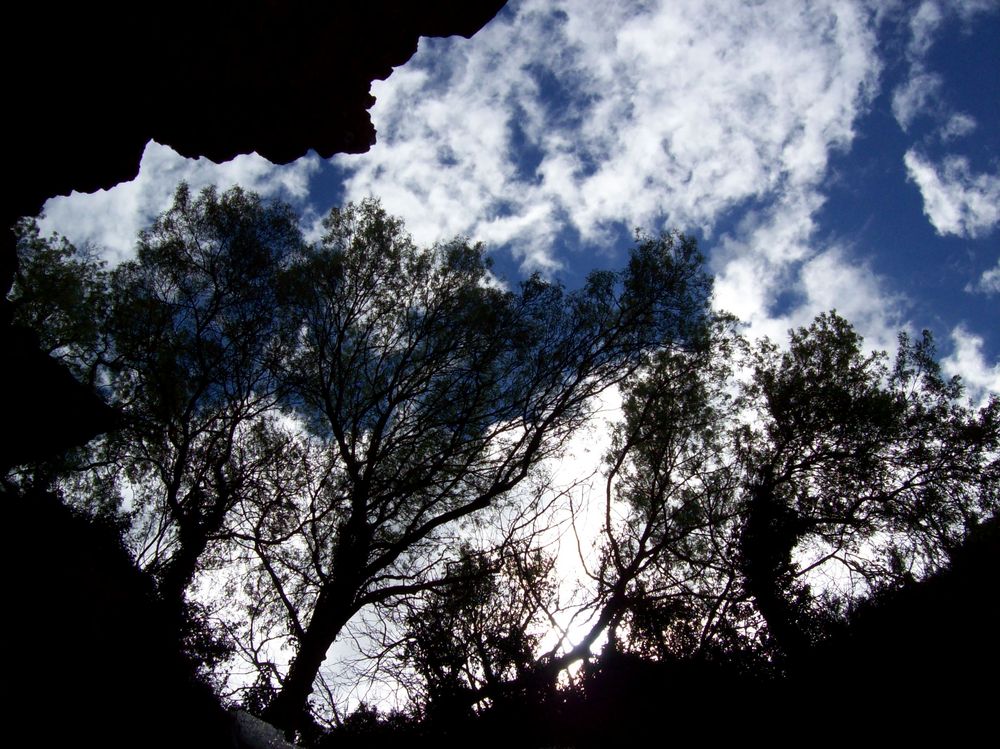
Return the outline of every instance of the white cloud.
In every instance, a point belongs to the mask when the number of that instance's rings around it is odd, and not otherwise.
[[[964,115],[948,115],[941,97],[943,82],[941,76],[926,69],[926,59],[944,23],[950,19],[955,18],[967,25],[982,13],[996,12],[1000,6],[995,0],[923,0],[915,9],[909,19],[910,36],[906,54],[910,68],[906,80],[893,91],[892,104],[893,114],[904,131],[908,130],[918,115],[933,114],[949,120],[944,129],[967,126],[967,122],[956,122],[955,118]]]
[[[1000,395],[1000,363],[989,364],[982,354],[983,339],[959,325],[952,330],[951,335],[954,350],[951,355],[941,360],[942,369],[948,376],[959,375],[967,387],[967,394],[973,404],[983,405],[991,394]]]
[[[871,102],[880,68],[871,19],[858,5],[845,3],[772,3],[750,7],[741,2],[665,3],[606,7],[583,1],[546,4],[530,0],[516,6],[466,44],[433,43],[426,60],[418,54],[409,65],[374,90],[378,100],[373,113],[380,141],[365,157],[337,159],[349,173],[348,197],[381,194],[389,210],[402,216],[421,244],[460,232],[491,243],[510,243],[526,268],[547,270],[573,260],[555,241],[566,228],[578,234],[586,251],[597,252],[615,222],[655,229],[662,224],[709,233],[734,212],[755,205],[736,230],[720,238],[713,252],[717,305],[750,322],[752,332],[782,339],[788,327],[807,323],[817,313],[834,306],[856,318],[860,331],[873,342],[892,344],[900,305],[868,269],[842,250],[817,251],[814,216],[823,203],[821,189],[831,151],[850,147],[855,120]],[[515,161],[521,140],[534,149],[535,161],[527,170]],[[547,107],[538,98],[542,88],[558,104]],[[784,292],[792,288],[796,299],[790,310]]]
[[[969,134],[975,130],[977,126],[977,122],[972,116],[962,113],[954,113],[945,125],[939,130],[939,137],[944,141],[949,141]]]
[[[806,5],[789,2],[749,6],[743,2],[596,4],[582,0],[527,0],[511,8],[468,42],[435,41],[425,44],[409,64],[372,89],[378,99],[373,111],[380,142],[362,157],[338,157],[337,164],[349,171],[348,198],[379,194],[389,210],[402,216],[419,243],[459,233],[510,243],[527,268],[556,268],[554,239],[569,228],[594,250],[616,222],[653,228],[664,221],[678,228],[712,230],[720,218],[750,201],[805,200],[822,180],[830,151],[851,144],[854,120],[872,96],[879,68],[869,17],[857,5],[833,1]],[[522,142],[534,153],[534,163],[516,163]]]
[[[814,216],[823,203],[822,188],[831,152],[851,147],[855,123],[875,95],[880,67],[873,19],[877,6],[833,0],[805,4],[792,0],[752,5],[737,0],[595,4],[586,0],[526,0],[513,4],[472,39],[425,39],[413,60],[373,87],[378,144],[367,154],[334,159],[346,173],[346,199],[377,194],[422,245],[461,233],[495,246],[508,244],[526,269],[554,271],[566,263],[590,263],[582,254],[608,251],[616,224],[716,233],[721,222],[750,209],[738,228],[718,240],[714,257],[718,303],[779,338],[808,311],[818,311],[822,296],[808,273],[869,280],[867,299],[883,298],[880,283],[845,253],[816,247]],[[316,164],[308,161],[280,169],[253,158],[221,167],[182,160],[166,148],[150,144],[138,180],[106,193],[49,201],[49,223],[125,254],[137,230],[167,205],[177,180],[185,178],[194,186],[227,179],[266,193],[300,197]],[[846,311],[861,282],[841,285],[842,296],[822,301]],[[789,288],[798,306],[786,308]]]
[[[916,183],[922,195],[925,213],[939,235],[952,235],[974,237],[988,235],[1000,222],[1000,174],[977,174],[972,172],[967,159],[951,155],[936,165],[912,149],[905,154],[904,159],[909,179]]]
[[[956,17],[963,23],[970,23],[981,13],[995,12],[999,6],[996,0],[924,0],[916,9],[910,19],[910,28],[911,36],[907,52],[912,62],[925,58],[933,45],[937,34],[943,23],[951,16]]]
[[[871,270],[869,266],[841,247],[831,247],[810,259],[802,268],[799,285],[804,301],[795,311],[793,321],[796,326],[806,325],[819,313],[834,308],[854,326],[865,338],[865,345],[871,350],[896,350],[898,331],[906,326],[903,316],[906,299],[889,291],[885,282]]]
[[[942,9],[941,4],[936,0],[924,0],[917,8],[910,20],[911,37],[908,48],[908,56],[913,60],[918,60],[925,57],[933,44],[935,35],[945,16],[946,9]]]
[[[721,238],[713,265],[719,276],[719,304],[763,325],[775,312],[781,293],[795,287],[808,306],[808,293],[798,276],[816,254],[813,216],[823,203],[821,190],[831,152],[850,148],[857,117],[866,110],[875,92],[880,68],[871,6],[839,0],[803,4],[792,0],[752,6],[737,0],[595,4],[586,0],[527,0],[513,4],[472,39],[424,39],[415,58],[373,87],[379,143],[365,156],[339,156],[348,200],[376,194],[390,211],[401,216],[420,245],[462,234],[495,246],[508,244],[526,269],[554,271],[566,263],[590,264],[582,253],[609,252],[616,224],[715,233],[720,222],[752,207],[736,232]],[[108,192],[49,201],[45,225],[78,240],[92,240],[122,257],[130,252],[137,230],[168,205],[176,182],[241,184],[266,194],[303,197],[315,160],[278,168],[252,156],[217,167],[206,161],[187,161],[162,146],[149,144],[138,179]],[[519,161],[526,148],[532,159]]]
[[[892,99],[892,112],[903,130],[908,130],[917,116],[924,113],[936,104],[943,82],[939,75],[920,71],[910,75],[906,82],[894,91]]]
[[[834,245],[817,249],[812,234],[812,214],[815,208],[808,204],[796,206],[785,204],[754,226],[741,226],[740,239],[724,237],[716,260],[715,295],[716,307],[736,314],[747,326],[747,334],[753,338],[765,336],[782,343],[789,329],[808,325],[819,313],[834,309],[851,322],[864,338],[869,349],[895,350],[897,330],[905,326],[905,299],[889,290],[885,281],[871,270],[868,264],[846,248]]]
[[[237,184],[264,195],[293,200],[302,200],[308,195],[309,177],[319,166],[318,156],[307,157],[285,166],[277,166],[256,154],[244,155],[220,165],[205,159],[186,159],[167,147],[151,141],[144,151],[137,178],[109,189],[87,194],[74,192],[70,195],[51,198],[44,206],[44,219],[39,223],[43,232],[57,231],[77,244],[92,243],[105,252],[109,261],[116,262],[131,256],[138,232],[149,224],[154,217],[169,207],[177,185],[184,180],[195,190],[213,184],[224,190]]]
[[[977,282],[966,286],[965,291],[971,293],[979,293],[988,294],[1000,293],[1000,260],[998,260],[996,266],[983,272]]]

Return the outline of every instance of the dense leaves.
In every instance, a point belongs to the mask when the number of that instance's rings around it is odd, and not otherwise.
[[[268,442],[267,421],[283,386],[274,376],[274,365],[293,329],[289,318],[277,302],[281,275],[302,243],[295,217],[286,206],[269,205],[237,188],[221,196],[209,188],[195,198],[184,185],[176,193],[173,206],[140,235],[136,259],[116,267],[111,279],[112,308],[107,330],[115,351],[110,367],[115,403],[125,412],[125,427],[106,441],[102,457],[115,480],[129,495],[133,518],[132,539],[139,562],[159,577],[161,596],[179,605],[205,554],[233,533],[233,510],[251,492],[279,449]]]
[[[870,594],[896,589],[941,569],[979,523],[997,513],[1000,404],[995,398],[978,412],[964,403],[961,382],[942,378],[928,332],[917,342],[902,334],[893,367],[884,352],[865,353],[859,336],[845,319],[828,312],[806,328],[792,332],[786,349],[765,340],[751,346],[718,328],[704,352],[664,353],[628,387],[625,414],[610,460],[618,500],[628,508],[624,524],[608,521],[604,586],[620,598],[612,604],[629,624],[628,647],[660,655],[754,651],[794,663]],[[745,379],[735,379],[731,367],[740,358]]]
[[[42,238],[36,222],[25,219],[16,228],[19,263],[10,296],[14,323],[34,331],[38,337],[41,350],[62,362],[79,378],[92,385],[101,384],[97,381],[99,368],[107,351],[103,328],[108,312],[107,274],[95,251],[88,248],[78,249],[62,237]]]
[[[124,415],[124,427],[92,448],[89,466],[63,480],[66,495],[120,509],[137,562],[158,577],[160,595],[194,620],[207,621],[205,608],[186,600],[199,573],[218,568],[232,594],[213,603],[235,645],[258,675],[257,694],[272,694],[266,715],[286,729],[302,725],[309,695],[328,649],[355,615],[366,609],[385,610],[452,585],[463,537],[486,514],[530,505],[538,494],[518,491],[589,417],[593,397],[640,368],[652,348],[693,342],[706,313],[710,285],[693,242],[676,234],[640,238],[625,271],[594,273],[581,290],[568,291],[535,275],[511,292],[495,283],[483,248],[460,239],[423,250],[414,245],[401,225],[373,200],[331,211],[319,242],[306,244],[289,209],[240,190],[194,194],[182,185],[171,208],[140,236],[137,257],[107,275],[63,246],[25,235],[25,267],[49,269],[44,287],[70,320],[87,315],[77,299],[102,294],[107,308],[66,335],[92,347],[93,329],[106,344],[98,363],[108,394]],[[282,668],[281,642],[292,647],[290,666]]]
[[[593,274],[582,290],[569,292],[536,276],[523,283],[518,291],[499,290],[491,281],[483,248],[458,240],[421,251],[375,200],[330,212],[321,242],[305,251],[291,283],[289,304],[302,328],[287,362],[285,379],[292,391],[288,401],[311,435],[325,445],[324,486],[295,521],[297,544],[308,556],[267,573],[277,585],[296,589],[312,609],[308,620],[301,617],[302,606],[286,594],[297,654],[267,715],[285,727],[294,727],[328,648],[353,616],[367,606],[378,605],[438,587],[447,576],[464,519],[519,499],[514,491],[588,419],[592,398],[640,366],[650,346],[686,341],[705,313],[708,285],[692,243],[670,235],[640,242],[625,272]]]
[[[900,337],[896,353],[869,352],[851,324],[831,311],[791,334],[787,345],[743,339],[736,320],[709,312],[711,285],[693,240],[678,234],[639,235],[624,270],[593,273],[574,291],[536,275],[509,289],[493,276],[486,250],[461,238],[421,249],[375,199],[331,210],[318,241],[306,242],[291,208],[240,190],[191,192],[182,185],[171,207],[139,237],[136,258],[110,270],[60,239],[43,239],[30,221],[19,227],[20,268],[11,297],[16,322],[36,330],[41,345],[104,395],[121,414],[118,430],[49,466],[20,467],[4,481],[53,485],[67,502],[112,518],[172,618],[176,647],[198,662],[227,696],[302,738],[317,735],[317,719],[363,733],[484,720],[590,705],[629,672],[655,683],[664,674],[725,680],[797,678],[846,637],[856,617],[936,576],[997,521],[1000,479],[1000,401],[969,407],[959,380],[942,377],[930,335]],[[623,414],[606,457],[602,531],[585,589],[568,609],[550,547],[568,499],[547,483],[545,469],[592,416],[595,396],[617,386]],[[351,642],[371,683],[386,678],[409,697],[409,712],[383,724],[372,705],[351,711],[323,662]],[[565,675],[580,660],[588,661],[574,681]]]

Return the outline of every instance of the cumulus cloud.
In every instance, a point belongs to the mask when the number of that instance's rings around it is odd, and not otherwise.
[[[973,404],[983,405],[991,394],[1000,395],[1000,363],[991,364],[987,362],[982,352],[984,342],[982,337],[975,335],[961,325],[954,328],[951,333],[951,338],[954,348],[952,354],[941,361],[943,371],[950,376],[959,375],[967,387],[967,395]]]
[[[903,315],[907,304],[903,297],[890,291],[885,281],[872,271],[868,264],[842,247],[834,246],[825,250],[807,262],[802,268],[799,284],[804,301],[795,311],[795,326],[805,325],[822,311],[835,309],[848,320],[863,334],[870,349],[895,350],[898,331],[906,325]]]
[[[913,61],[919,61],[927,56],[943,23],[951,17],[957,17],[962,23],[969,23],[982,13],[996,12],[997,8],[996,0],[923,0],[910,17],[910,39],[907,51],[908,57]]]
[[[1000,293],[1000,260],[998,260],[996,266],[983,272],[977,282],[966,286],[965,291],[972,293],[976,293],[991,294]]]
[[[336,157],[348,201],[377,194],[389,211],[402,217],[419,244],[463,234],[510,250],[524,269],[555,273],[565,263],[590,264],[585,254],[613,252],[621,229],[670,227],[711,236],[718,303],[780,338],[787,326],[820,305],[820,288],[801,274],[825,268],[830,277],[854,278],[830,304],[846,311],[849,295],[867,279],[870,299],[883,298],[880,282],[846,250],[820,247],[813,236],[830,155],[851,148],[855,123],[876,94],[880,69],[875,32],[880,4],[826,0],[805,4],[791,0],[752,5],[737,0],[595,4],[586,0],[525,0],[513,3],[472,39],[424,39],[415,58],[373,87],[378,144],[366,155]],[[252,156],[221,166],[183,160],[164,147],[150,144],[138,180],[105,193],[49,201],[47,223],[76,239],[90,239],[122,256],[130,250],[137,230],[168,204],[176,182],[241,184],[264,193],[298,198],[305,194],[316,160],[276,168]]]
[[[873,94],[879,68],[869,18],[858,6],[838,2],[745,4],[741,2],[595,4],[581,0],[527,0],[511,8],[467,43],[427,42],[409,64],[372,89],[378,100],[372,112],[380,142],[368,155],[337,159],[348,173],[347,196],[381,195],[388,209],[403,216],[418,241],[426,242],[458,233],[509,245],[527,269],[559,267],[555,241],[568,231],[593,250],[606,240],[613,225],[713,230],[720,218],[750,202],[801,201],[817,189],[831,150],[850,146],[854,120]]]
[[[977,174],[972,171],[966,158],[951,156],[936,164],[911,148],[903,157],[909,179],[917,185],[923,198],[924,212],[939,235],[953,235],[969,237],[976,237],[988,234],[1000,223],[1000,174]]]
[[[850,321],[863,336],[869,349],[895,349],[897,330],[905,326],[906,299],[890,290],[889,284],[872,270],[870,265],[847,247],[831,245],[816,249],[812,234],[811,207],[785,205],[737,239],[726,236],[716,260],[715,301],[717,307],[735,314],[747,325],[747,334],[754,338],[766,336],[775,341],[785,341],[787,330],[807,325],[820,313],[834,309]]]
[[[918,5],[910,20],[910,29],[911,35],[907,51],[909,58],[914,61],[918,61],[925,57],[932,46],[937,31],[944,19],[948,8],[944,6],[937,0],[925,0]],[[959,3],[954,3],[956,10]]]
[[[144,151],[138,176],[132,181],[90,194],[75,193],[50,199],[44,206],[44,219],[39,223],[43,232],[57,231],[78,244],[91,243],[103,251],[110,262],[117,262],[131,256],[138,232],[170,205],[174,191],[180,182],[185,181],[195,190],[213,184],[224,190],[236,184],[264,195],[291,200],[302,200],[307,196],[310,176],[320,165],[318,157],[307,157],[285,166],[277,166],[255,154],[241,156],[220,165],[206,159],[186,159],[167,147],[151,141]]]

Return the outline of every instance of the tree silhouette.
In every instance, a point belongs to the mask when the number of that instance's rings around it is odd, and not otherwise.
[[[92,386],[97,383],[99,369],[107,352],[107,341],[103,334],[110,303],[106,270],[92,248],[78,249],[65,239],[57,237],[43,238],[35,221],[24,219],[16,226],[18,263],[10,296],[13,322],[36,332],[41,350],[64,364],[79,379]]]
[[[735,331],[735,320],[720,315],[694,347],[659,350],[648,368],[624,386],[623,420],[615,432],[607,461],[603,552],[595,578],[598,604],[605,610],[610,643],[617,647],[623,639],[630,650],[652,658],[689,657],[722,647],[730,653],[746,644],[731,623],[742,618],[735,538],[740,518],[737,487],[729,446],[736,405],[731,385],[743,343]]]
[[[91,446],[34,472],[35,478],[60,473],[64,497],[99,514],[116,517],[128,526],[126,538],[139,566],[156,577],[158,594],[175,619],[178,634],[205,660],[213,638],[194,621],[202,617],[185,599],[187,588],[210,550],[219,548],[234,531],[233,508],[258,486],[260,474],[281,464],[282,446],[270,424],[281,386],[274,375],[276,358],[292,330],[276,298],[282,271],[302,241],[294,215],[287,206],[266,203],[236,187],[222,195],[209,188],[196,197],[182,184],[171,207],[140,235],[136,258],[106,273],[91,253],[79,253],[62,240],[43,240],[33,226],[25,223],[19,245],[21,261],[13,295],[17,318],[39,330],[46,349],[58,355],[81,378],[98,387],[120,413],[118,428]]]
[[[483,247],[460,239],[421,250],[374,199],[330,212],[321,241],[307,246],[289,209],[240,190],[194,196],[182,185],[171,208],[140,236],[137,258],[104,275],[72,265],[66,252],[50,264],[53,276],[103,279],[108,310],[89,322],[103,343],[95,375],[124,416],[123,427],[88,453],[85,470],[63,478],[65,494],[125,512],[136,561],[157,577],[160,596],[183,612],[188,586],[202,568],[232,559],[250,567],[241,584],[252,600],[246,616],[252,630],[292,641],[294,654],[286,673],[251,638],[235,643],[265,677],[258,694],[273,695],[264,713],[280,727],[293,732],[307,720],[307,701],[327,650],[358,611],[394,606],[438,588],[452,587],[463,537],[479,515],[531,501],[519,488],[589,417],[593,397],[640,367],[650,349],[692,341],[704,320],[710,285],[693,242],[674,234],[640,239],[624,271],[593,273],[581,290],[571,292],[535,276],[508,292],[493,281]]]
[[[235,188],[220,196],[210,188],[194,198],[184,185],[176,193],[173,206],[140,235],[136,260],[118,266],[112,280],[113,309],[109,326],[115,349],[113,382],[116,400],[126,414],[126,426],[109,445],[112,463],[126,470],[136,507],[145,509],[150,533],[139,553],[140,561],[158,576],[161,593],[167,600],[180,601],[210,543],[226,537],[231,511],[247,492],[256,492],[255,476],[280,457],[281,444],[271,444],[267,420],[277,403],[283,385],[275,376],[275,365],[294,328],[278,301],[280,276],[302,242],[295,216],[286,205],[263,203],[259,197]]]
[[[417,672],[420,680],[419,692],[415,702],[422,705],[425,716],[432,720],[454,721],[471,714],[472,702],[468,696],[477,691],[488,691],[495,703],[506,699],[505,686],[528,674],[534,666],[541,636],[547,629],[546,611],[553,606],[557,592],[552,574],[554,559],[525,544],[513,544],[487,556],[463,549],[449,576],[450,582],[404,608],[403,662]]]
[[[693,240],[676,234],[640,235],[623,271],[594,273],[574,292],[536,276],[509,290],[494,278],[483,247],[460,239],[421,249],[374,199],[330,211],[321,239],[307,244],[291,209],[240,190],[194,194],[182,185],[171,207],[140,236],[137,257],[111,271],[59,239],[43,239],[30,221],[20,227],[21,262],[9,303],[16,323],[34,329],[42,347],[103,393],[119,413],[118,429],[87,448],[10,472],[4,486],[58,490],[67,502],[102,514],[123,529],[137,565],[150,574],[180,650],[210,670],[231,649],[255,671],[256,684],[242,689],[243,702],[288,733],[305,736],[317,728],[310,699],[329,649],[362,621],[382,630],[372,642],[378,666],[412,689],[414,714],[394,717],[399,730],[420,731],[414,715],[434,726],[502,725],[512,716],[542,725],[542,710],[611,709],[603,700],[634,672],[651,685],[669,675],[705,685],[722,673],[736,691],[742,678],[809,685],[854,641],[877,648],[882,600],[901,611],[926,597],[911,590],[964,590],[961,575],[938,576],[972,539],[995,527],[1000,493],[1000,400],[975,410],[964,402],[961,381],[942,377],[930,335],[900,338],[896,354],[867,353],[852,325],[831,311],[791,334],[787,347],[743,339],[733,318],[708,312],[710,284]],[[543,466],[591,416],[594,396],[615,385],[623,391],[623,416],[607,456],[602,548],[591,573],[590,630],[538,652],[558,598],[551,557],[540,547],[545,507],[565,497],[546,490]],[[609,644],[571,696],[557,696],[557,676],[575,661],[588,658],[602,634]],[[378,712],[367,708],[338,723],[377,730]],[[209,579],[224,592],[210,599],[192,596],[193,582]],[[199,600],[223,612],[211,617]]]
[[[728,334],[707,340],[704,349],[661,353],[648,371],[628,384],[624,422],[609,460],[616,498],[628,509],[624,524],[607,523],[605,562],[599,582],[607,592],[604,606],[626,625],[625,641],[631,649],[661,656],[757,651],[792,667],[866,596],[894,589],[939,570],[977,525],[997,512],[1000,401],[995,398],[978,412],[963,404],[961,382],[942,378],[929,333],[916,342],[902,334],[892,368],[884,351],[865,355],[860,337],[842,317],[830,312],[792,334],[785,351],[767,340],[752,346]],[[742,360],[747,380],[733,378],[733,362]]]
[[[941,568],[977,523],[998,511],[996,450],[1000,442],[1000,402],[996,398],[977,412],[963,404],[960,380],[942,378],[929,332],[916,342],[902,334],[892,368],[885,353],[863,354],[860,337],[844,319],[832,313],[822,315],[808,328],[793,332],[787,352],[761,345],[752,360],[754,379],[744,395],[761,417],[761,426],[742,428],[737,445],[744,474],[744,525],[741,537],[741,566],[747,588],[780,648],[793,658],[816,638],[810,632],[824,613],[809,590],[806,576],[827,567],[844,578],[841,596],[848,607],[856,596],[903,584]],[[795,559],[796,549],[809,552]]]
[[[293,524],[303,558],[267,574],[275,585],[297,590],[296,596],[282,594],[297,652],[266,715],[283,729],[294,730],[301,721],[312,686],[328,648],[356,612],[441,586],[448,579],[442,568],[453,557],[464,519],[502,503],[518,501],[514,490],[588,418],[591,398],[639,367],[648,348],[688,338],[702,323],[709,285],[693,243],[668,235],[640,243],[623,273],[594,273],[581,291],[570,293],[535,276],[513,293],[491,285],[483,248],[458,240],[421,252],[375,201],[331,212],[322,243],[308,250],[288,293],[301,325],[298,345],[287,360],[286,376],[294,391],[290,403],[311,434],[326,446],[325,482]]]

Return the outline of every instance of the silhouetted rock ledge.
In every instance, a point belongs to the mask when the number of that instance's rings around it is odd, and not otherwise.
[[[189,157],[204,156],[219,163],[253,151],[276,163],[286,163],[314,150],[326,159],[336,153],[362,153],[374,143],[375,131],[367,111],[374,101],[369,92],[371,81],[384,78],[416,52],[419,36],[473,35],[499,11],[505,0],[368,0],[364,3],[255,0],[204,3],[184,0],[166,5],[97,3],[53,5],[24,3],[6,12],[2,44],[7,97],[13,108],[4,150],[16,197],[4,218],[8,226],[21,215],[35,215],[46,198],[75,190],[89,192],[135,178],[145,144],[153,139]]]
[[[314,150],[323,157],[368,151],[376,135],[367,109],[375,102],[369,91],[372,80],[383,79],[415,53],[420,36],[473,35],[500,10],[505,0],[369,0],[363,3],[251,0],[205,3],[182,0],[165,6],[100,3],[53,5],[26,3],[7,8],[3,34],[4,91],[13,107],[7,121],[3,163],[13,188],[1,216],[6,228],[23,216],[35,216],[50,196],[108,188],[136,177],[144,148],[152,138],[190,157],[204,156],[219,163],[253,151],[277,163],[286,163]],[[114,415],[25,337],[31,334],[11,328],[6,294],[13,280],[16,258],[13,234],[7,229],[0,244],[0,337],[9,365],[3,394],[7,416],[0,457],[3,467],[51,456],[110,428]]]

